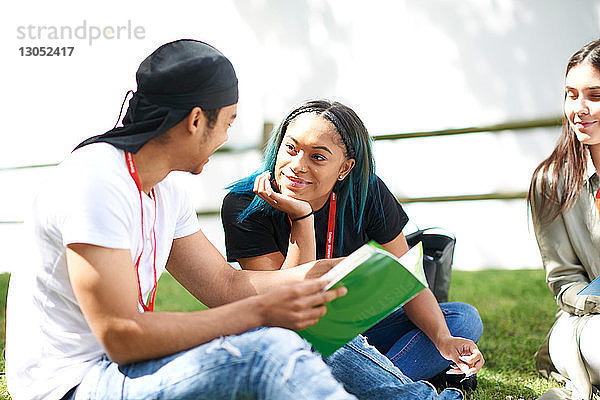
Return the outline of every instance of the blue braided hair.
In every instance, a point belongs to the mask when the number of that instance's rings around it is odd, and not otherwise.
[[[254,173],[231,184],[227,188],[236,193],[252,194],[255,178],[265,171],[270,171],[273,177],[278,152],[288,127],[294,119],[303,114],[312,113],[324,118],[331,123],[339,134],[346,150],[346,159],[355,159],[355,165],[345,179],[336,183],[333,190],[338,196],[338,212],[336,218],[336,226],[340,228],[339,237],[343,238],[343,223],[346,211],[350,210],[357,232],[361,229],[368,191],[371,187],[377,193],[373,193],[379,201],[374,202],[378,213],[382,213],[378,185],[373,185],[375,178],[375,164],[372,150],[371,139],[364,124],[352,109],[340,103],[326,100],[313,100],[305,103],[291,111],[274,132],[265,148],[263,165]],[[240,222],[250,215],[258,211],[264,212],[270,215],[284,214],[256,195],[250,204],[237,218]],[[341,252],[343,241],[339,239],[339,249]]]

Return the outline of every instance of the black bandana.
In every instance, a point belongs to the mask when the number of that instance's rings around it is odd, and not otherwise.
[[[237,103],[238,99],[237,77],[230,61],[216,49],[205,43],[193,40],[179,40],[161,46],[142,62],[136,74],[137,85],[138,89],[129,102],[128,109],[123,119],[123,126],[115,128],[103,134],[89,138],[78,145],[76,149],[89,144],[99,142],[107,142],[118,148],[135,153],[148,141],[164,133],[185,118],[194,107],[200,107],[204,110],[216,109]]]

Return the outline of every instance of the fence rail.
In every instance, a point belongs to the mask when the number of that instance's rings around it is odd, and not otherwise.
[[[403,198],[397,196],[398,201],[403,204],[409,203],[426,202],[445,202],[468,201],[495,200],[510,200],[525,199],[527,196],[527,192],[494,192],[492,193],[459,195],[443,196],[421,197]]]
[[[390,140],[416,138],[431,137],[462,134],[490,132],[494,132],[511,130],[516,131],[538,128],[557,127],[562,125],[563,117],[551,117],[546,118],[531,120],[514,121],[505,123],[476,127],[470,127],[418,132],[376,135],[372,136],[373,141],[384,140]]]
[[[444,196],[418,197],[405,198],[396,196],[397,199],[401,204],[414,203],[451,202],[464,201],[499,200],[519,200],[526,199],[527,195],[527,192],[496,192],[492,193]],[[220,215],[220,210],[201,210],[196,213],[198,217],[207,217]]]
[[[397,200],[402,204],[415,203],[427,203],[469,201],[494,200],[519,200],[526,199],[527,195],[527,192],[496,192],[492,193],[443,196],[419,197],[404,198],[396,196]],[[198,217],[203,217],[220,216],[220,210],[198,210],[196,213]],[[5,224],[21,224],[25,221],[17,220],[8,221],[0,221],[0,225]]]
[[[473,133],[494,132],[510,130],[514,131],[561,126],[563,117],[550,117],[541,119],[513,121],[505,123],[474,127],[456,128],[440,130],[390,134],[372,135],[372,140],[376,141],[431,137]],[[217,150],[216,153],[225,153],[233,154],[261,150],[263,146],[247,146],[249,147],[238,148],[224,147]],[[6,167],[0,167],[0,172],[25,169],[52,167],[58,165],[58,163],[49,163],[47,164],[40,164]],[[272,127],[272,124],[265,124],[265,126]]]
[[[440,130],[376,135],[371,136],[374,141],[432,137],[463,134],[508,131],[519,131],[540,128],[548,128],[562,126],[563,117],[550,117],[531,120],[523,120],[483,126],[458,128]],[[494,192],[492,193],[443,196],[419,197],[403,198],[405,197],[397,197],[401,203],[419,203],[469,201],[494,200],[511,200],[526,199],[527,192]],[[249,146],[251,147],[237,148],[224,147],[217,150],[218,153],[233,154],[260,150],[262,146]],[[37,168],[53,167],[59,164],[56,163],[29,165],[9,167],[0,167],[0,172]],[[220,210],[203,210],[197,212],[198,217],[202,217],[219,215]],[[12,220],[14,221],[0,221],[0,224],[20,224],[24,221]],[[267,126],[271,127],[273,125],[265,124],[265,130]]]

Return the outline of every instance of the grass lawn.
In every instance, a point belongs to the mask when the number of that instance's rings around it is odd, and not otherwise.
[[[534,368],[533,355],[553,322],[556,305],[545,284],[543,271],[539,270],[500,271],[490,270],[474,272],[457,271],[453,272],[450,300],[467,302],[477,307],[482,317],[485,330],[479,345],[486,359],[486,364],[478,375],[479,386],[476,392],[470,394],[469,399],[486,400],[497,399],[506,400],[507,396],[512,396],[514,400],[523,399],[535,399],[551,386],[558,386],[555,382],[546,380],[538,376]],[[201,309],[201,304],[185,291],[166,273],[160,280],[157,301],[158,310],[180,311]],[[4,349],[4,337],[6,296],[9,274],[0,274],[0,346]],[[4,363],[2,358],[0,365],[0,400],[10,399],[7,392],[3,373]]]

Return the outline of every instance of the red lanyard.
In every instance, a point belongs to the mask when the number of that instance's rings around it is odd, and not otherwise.
[[[335,227],[336,207],[336,195],[332,190],[331,194],[329,204],[328,227],[326,249],[325,254],[325,258],[330,259],[333,255],[333,247]]]
[[[142,249],[135,263],[135,268],[138,286],[138,300],[144,311],[153,311],[157,287],[156,254],[156,239],[155,228],[157,213],[157,200],[154,188],[151,190],[151,194],[154,201],[154,219],[152,228],[153,248],[153,261],[154,285],[148,297],[148,304],[146,305],[143,299],[139,273],[139,266],[142,255],[144,251],[145,236],[144,233],[144,218],[141,182],[133,159],[133,155],[129,152],[125,152],[126,161],[129,172],[137,187],[139,192],[141,211]]]
[[[333,255],[333,247],[335,227],[336,205],[336,196],[334,192],[331,192],[329,203],[328,227],[326,248],[325,249],[325,258],[330,259]],[[290,226],[292,223],[292,221],[288,215],[288,219],[290,222]]]

